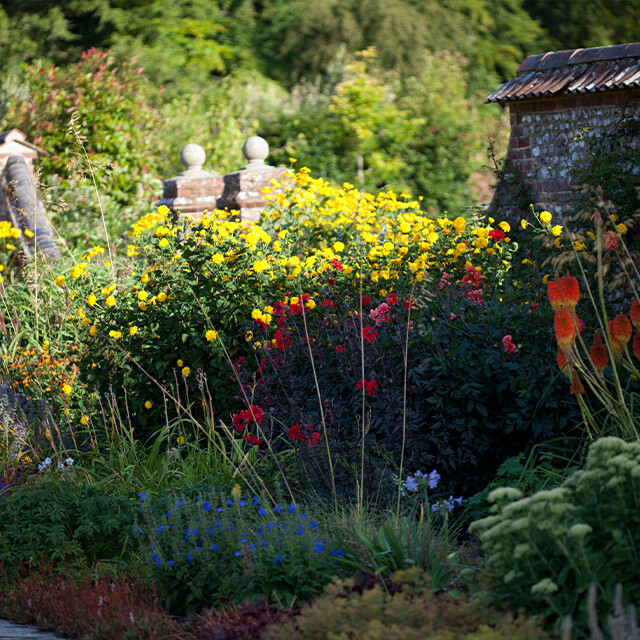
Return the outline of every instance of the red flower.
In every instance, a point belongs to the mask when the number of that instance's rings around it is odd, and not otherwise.
[[[464,286],[468,284],[475,289],[480,288],[483,281],[483,277],[479,269],[469,265],[466,269],[466,274],[461,281],[461,285]]]
[[[363,338],[366,342],[370,343],[374,341],[379,333],[372,327],[364,327],[363,332]]]
[[[611,342],[612,349],[614,353],[615,359],[617,363],[621,362],[624,351],[624,345],[619,342],[615,337],[614,322],[613,320],[609,320],[609,335]]]
[[[497,229],[493,230],[488,233],[488,237],[495,242],[501,241],[505,239],[506,236],[504,232],[500,229]]]
[[[284,303],[280,301],[277,301],[273,306],[273,314],[276,316],[281,316],[285,311],[286,307]]]
[[[558,366],[562,373],[566,375],[570,375],[569,368],[567,365],[567,361],[564,353],[562,349],[558,347],[557,358],[557,362]]]
[[[292,315],[297,315],[301,314],[302,310],[302,306],[299,304],[291,304],[289,310],[289,314]]]
[[[260,445],[261,441],[256,437],[252,435],[248,434],[244,436],[243,435],[243,440],[248,442],[253,445]]]
[[[345,347],[341,345],[337,345],[339,346],[336,346],[336,351],[339,353],[343,353],[345,349]]]
[[[293,424],[288,430],[288,436],[290,440],[302,440],[303,438],[301,431],[300,433],[300,428],[298,424]]]
[[[558,286],[558,291],[562,304],[572,311],[574,310],[579,300],[580,294],[577,278],[567,275],[561,277]]]
[[[625,314],[619,314],[613,319],[612,331],[614,339],[621,343],[624,348],[630,339],[632,334],[632,327],[629,320]]]
[[[547,293],[549,301],[553,309],[557,309],[562,306],[562,300],[558,284],[555,280],[549,280],[547,287]]]
[[[356,385],[357,389],[362,390],[364,386],[365,394],[369,395],[373,395],[379,386],[376,380],[367,381],[366,379],[362,379]]]
[[[396,294],[394,293],[389,293],[386,298],[386,302],[391,306],[393,306],[397,304],[398,299]]]
[[[580,394],[584,394],[585,390],[583,385],[577,372],[574,368],[572,371],[572,380],[570,390],[570,395]]]
[[[275,342],[278,349],[284,350],[288,349],[291,345],[291,340],[287,331],[283,329],[278,328],[275,334]]]
[[[362,296],[362,307],[365,307],[370,305],[372,301],[370,297],[365,295],[366,296]]]
[[[232,427],[241,433],[249,423],[254,422],[258,424],[261,422],[264,416],[264,412],[259,406],[252,405],[246,410],[240,411],[232,416]]]
[[[636,357],[636,358],[640,359],[640,333],[636,332],[633,339],[632,344],[632,349],[633,353]]]
[[[559,346],[563,349],[566,349],[574,343],[576,335],[575,325],[573,316],[569,310],[563,307],[561,307],[555,310],[554,327],[555,335]]]
[[[618,243],[617,234],[613,231],[606,231],[603,236],[605,249],[610,250],[614,250],[618,247]]]
[[[594,335],[594,340],[590,352],[590,357],[594,368],[601,377],[608,364],[608,356],[606,348],[598,331],[596,331]]]
[[[636,329],[640,330],[640,302],[637,298],[632,301],[630,312],[631,323],[632,322]]]
[[[337,270],[342,271],[343,269],[343,267],[339,260],[335,259],[331,261],[331,263]]]
[[[517,346],[512,343],[512,335],[505,335],[502,340],[503,346],[506,353],[511,354],[518,352]]]
[[[323,300],[322,305],[324,307],[334,307],[334,303],[330,300],[326,299],[328,300]]]
[[[320,433],[318,432],[314,432],[307,440],[307,444],[308,444],[313,447],[317,445],[319,441],[320,437]]]
[[[415,299],[411,298],[409,298],[405,300],[403,304],[406,309],[412,309],[416,308],[416,303]]]

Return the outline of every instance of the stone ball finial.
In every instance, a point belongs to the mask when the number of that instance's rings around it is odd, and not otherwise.
[[[205,150],[201,146],[191,143],[183,147],[180,153],[180,158],[187,171],[197,171],[201,170],[206,158]]]
[[[250,166],[257,165],[265,165],[265,160],[269,154],[269,146],[267,142],[264,138],[257,136],[250,136],[244,143],[242,151]]]

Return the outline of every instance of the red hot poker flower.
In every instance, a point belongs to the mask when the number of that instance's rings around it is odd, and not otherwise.
[[[566,357],[563,350],[559,346],[557,354],[557,362],[558,366],[562,373],[570,377],[570,372]]]
[[[559,346],[564,350],[571,346],[574,343],[576,335],[575,325],[573,316],[569,310],[563,307],[561,307],[555,310],[554,327],[555,335]]]
[[[629,320],[625,314],[618,314],[613,321],[613,337],[624,346],[629,342],[632,334],[632,327]]]
[[[636,329],[640,330],[640,302],[637,298],[632,301],[630,312],[631,323],[632,322]]]
[[[610,339],[616,362],[620,364],[624,350],[624,345],[619,342],[615,337],[614,325],[614,321],[610,319],[609,324],[609,333]]]
[[[580,394],[584,394],[585,390],[583,385],[577,372],[574,368],[572,371],[572,380],[570,390],[570,394],[573,395]]]
[[[608,364],[608,356],[606,348],[598,331],[595,331],[594,340],[590,352],[591,361],[595,369],[600,376],[602,376]]]
[[[562,304],[572,311],[574,310],[580,298],[580,293],[577,278],[567,275],[561,277],[558,286],[559,293]]]
[[[640,359],[640,332],[636,332],[633,338],[632,345],[632,351],[636,358]]]
[[[547,287],[547,293],[549,301],[553,309],[557,309],[562,306],[562,300],[560,294],[558,283],[554,280],[549,280]]]

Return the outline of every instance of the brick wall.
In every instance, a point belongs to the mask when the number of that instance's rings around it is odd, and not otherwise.
[[[640,91],[619,91],[621,92],[529,100],[509,104],[510,112],[511,132],[504,173],[521,176],[525,184],[532,189],[534,204],[551,210],[560,211],[570,206],[575,196],[572,187],[576,183],[571,170],[586,159],[589,140],[595,135],[611,129],[623,118],[640,117]],[[506,197],[497,195],[493,205],[502,209]]]

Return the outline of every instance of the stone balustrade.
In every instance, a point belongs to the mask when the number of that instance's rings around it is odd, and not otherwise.
[[[258,220],[265,203],[262,192],[265,187],[271,186],[272,180],[283,181],[287,169],[268,165],[265,161],[270,153],[267,141],[257,135],[247,138],[242,150],[248,164],[237,170],[224,176],[202,170],[206,158],[204,150],[198,144],[189,144],[182,149],[180,156],[186,170],[179,175],[163,182],[163,197],[157,205],[166,205],[175,216],[188,216],[198,220],[203,212],[215,209],[226,209],[238,212],[238,217],[242,220]]]

